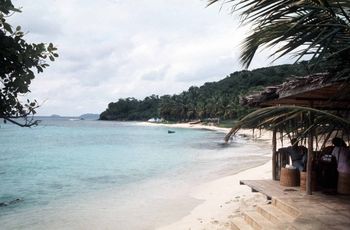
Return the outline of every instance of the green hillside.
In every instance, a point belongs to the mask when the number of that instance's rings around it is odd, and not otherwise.
[[[279,84],[283,82],[287,77],[304,75],[308,73],[304,64],[300,64],[275,66],[257,69],[251,71],[245,70],[232,73],[225,78],[217,82],[208,82],[199,87],[192,86],[188,90],[176,95],[166,95],[160,96],[156,95],[152,95],[142,100],[131,98],[120,99],[116,102],[111,102],[106,110],[100,114],[100,120],[122,120],[126,121],[137,120],[147,120],[153,117],[160,117],[170,121],[188,121],[197,119],[218,118],[225,120],[237,119],[248,113],[248,109],[239,105],[239,97],[255,90],[260,89],[265,86]]]

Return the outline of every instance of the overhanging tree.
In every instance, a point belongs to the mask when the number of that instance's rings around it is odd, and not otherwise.
[[[54,61],[57,56],[58,58],[57,50],[52,43],[48,44],[40,43],[29,43],[24,40],[24,35],[19,25],[15,28],[8,23],[6,19],[12,15],[12,14],[21,12],[19,9],[15,8],[11,1],[12,0],[0,0],[0,118],[23,127],[29,127],[36,124],[31,115],[36,114],[35,109],[39,106],[37,100],[31,101],[27,99],[24,103],[21,100],[23,96],[30,92],[29,87],[30,83],[35,77],[35,73],[41,73],[45,68],[49,66],[46,60]],[[17,118],[24,118],[23,122],[18,122]]]
[[[233,12],[240,12],[242,23],[248,23],[252,25],[251,33],[245,39],[242,46],[241,61],[244,66],[248,68],[258,49],[275,47],[273,55],[277,55],[277,58],[293,53],[299,61],[301,58],[308,59],[315,69],[321,66],[329,73],[328,80],[350,80],[350,1],[338,0],[208,0],[208,5],[219,2],[232,4],[232,8]],[[287,106],[282,108],[277,106],[258,110],[248,115],[236,124],[226,138],[226,139],[239,128],[248,126],[270,128],[276,123],[285,126],[289,124],[291,119],[287,114],[293,114],[292,118],[301,117],[304,113],[311,114],[321,114],[323,121],[316,121],[324,127],[330,127],[329,124],[336,120],[344,121],[342,128],[349,132],[349,124],[348,119],[344,119],[333,114],[304,107],[300,107],[296,108]],[[313,132],[316,128],[311,124],[303,122],[302,124],[305,131],[304,136],[309,132]],[[301,128],[292,125],[291,130]]]
[[[350,66],[350,1],[336,0],[222,0],[234,4],[233,11],[241,10],[243,22],[251,23],[253,27],[250,35],[245,39],[241,56],[242,63],[248,68],[259,47],[277,47],[275,53],[279,58],[294,51],[299,61],[302,57],[310,58],[310,63],[316,67],[323,65],[328,73],[328,81],[350,81]],[[295,133],[300,138],[306,137],[308,150],[306,188],[307,194],[312,195],[311,181],[312,162],[314,141],[325,135],[324,144],[336,129],[336,136],[339,128],[344,133],[349,134],[350,126],[349,120],[333,114],[306,107],[284,106],[275,106],[261,109],[249,114],[234,125],[230,133],[226,136],[226,140],[241,127],[260,128],[274,129],[273,142],[274,148],[272,156],[273,160],[273,173],[276,168],[276,133],[278,129],[288,134]],[[208,0],[210,5],[221,0]],[[277,178],[274,172],[273,179]]]
[[[266,48],[277,47],[273,54],[279,58],[287,54],[294,53],[299,61],[301,58],[310,59],[313,66],[326,65],[326,70],[330,71],[333,76],[349,78],[350,68],[350,1],[338,0],[208,0],[209,5],[219,2],[230,3],[234,12],[239,11],[241,14],[242,23],[248,23],[252,25],[251,33],[246,38],[243,44],[242,49],[241,60],[245,67],[249,66],[257,50],[262,47]]]

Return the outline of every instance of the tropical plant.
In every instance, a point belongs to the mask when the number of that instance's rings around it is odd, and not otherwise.
[[[350,121],[341,117],[328,112],[311,108],[298,106],[273,106],[259,109],[249,114],[236,123],[234,125],[230,132],[226,135],[225,140],[228,141],[231,135],[234,135],[239,129],[244,128],[275,130],[289,137],[289,138],[296,137],[302,139],[307,138],[311,130],[314,132],[314,136],[317,137],[317,146],[324,146],[331,136],[341,136],[348,141],[350,137]]]
[[[56,49],[51,43],[47,45],[43,43],[35,44],[27,43],[24,39],[24,34],[21,30],[20,26],[14,28],[7,22],[7,18],[20,10],[15,8],[10,0],[0,0],[0,118],[20,126],[27,127],[37,124],[30,115],[34,115],[38,104],[36,100],[32,101],[28,100],[24,103],[20,100],[22,96],[30,92],[29,87],[30,83],[35,78],[34,69],[40,74],[47,67],[49,66],[46,61],[47,57],[53,62],[57,56]],[[18,122],[17,118],[24,118],[24,123]]]
[[[321,63],[326,64],[327,70],[340,76],[349,78],[350,68],[350,1],[340,0],[208,0],[208,6],[217,2],[229,3],[233,4],[232,9],[233,12],[240,12],[243,23],[248,23],[252,25],[252,30],[250,35],[244,41],[241,57],[241,61],[245,67],[249,66],[258,48],[268,48],[275,47],[273,55],[277,55],[276,59],[288,54],[292,53],[297,57],[297,61],[303,58],[310,59],[312,64],[317,67]]]
[[[225,78],[217,82],[208,82],[199,87],[190,87],[188,90],[176,95],[164,95],[158,98],[155,94],[142,100],[130,99],[120,99],[116,102],[109,104],[107,109],[101,114],[100,119],[113,120],[147,120],[152,117],[161,117],[167,120],[176,121],[184,121],[211,118],[220,118],[220,120],[236,120],[247,114],[249,110],[239,104],[239,97],[243,96],[249,92],[269,85],[282,83],[285,79],[291,75],[303,75],[307,73],[303,64],[297,64],[293,65],[283,65],[257,69],[250,71],[246,70],[234,72]]]
[[[245,39],[242,46],[241,61],[245,67],[249,67],[256,53],[259,48],[272,48],[275,59],[291,54],[295,55],[297,61],[301,59],[308,59],[313,71],[325,70],[328,74],[328,79],[337,80],[341,79],[350,80],[350,1],[332,0],[208,0],[208,5],[220,2],[232,4],[232,12],[240,12],[242,22],[252,25],[251,33]],[[236,123],[230,133],[226,136],[226,140],[241,127],[265,129],[274,129],[289,136],[296,136],[300,138],[304,138],[312,136],[317,139],[326,142],[331,135],[335,134],[348,135],[350,129],[349,120],[332,113],[305,107],[287,106],[278,106],[260,109],[249,114]]]

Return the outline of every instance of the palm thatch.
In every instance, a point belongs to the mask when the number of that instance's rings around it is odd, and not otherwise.
[[[292,78],[280,85],[266,87],[262,92],[254,94],[241,98],[241,104],[247,105],[253,107],[263,107],[263,108],[249,114],[237,123],[226,137],[226,140],[240,128],[252,128],[277,130],[281,133],[290,137],[306,138],[311,131],[318,140],[317,143],[323,141],[322,146],[331,137],[335,135],[342,136],[348,139],[350,128],[350,87],[349,83],[342,81],[329,81],[326,74],[316,74],[309,76]],[[314,108],[309,108],[311,104]],[[314,118],[310,121],[310,117]]]
[[[252,27],[251,34],[246,37],[242,47],[241,62],[248,68],[259,47],[260,48],[275,48],[275,52],[271,55],[276,55],[277,59],[288,54],[294,54],[297,61],[301,59],[309,59],[315,70],[320,70],[320,62],[327,74],[318,74],[286,82],[282,85],[269,87],[262,93],[245,98],[247,103],[256,106],[274,106],[260,109],[248,115],[238,122],[227,136],[226,140],[240,128],[244,127],[251,128],[277,129],[283,133],[304,137],[312,132],[318,137],[339,131],[344,135],[349,133],[349,119],[332,112],[336,110],[343,109],[349,111],[349,85],[342,86],[339,82],[347,82],[350,78],[350,1],[334,0],[208,0],[208,6],[218,2],[232,4],[232,12],[240,12],[242,23],[249,23]],[[333,110],[325,112],[314,108]],[[337,97],[340,91],[344,96]]]
[[[263,107],[277,105],[283,105],[290,104],[288,105],[311,106],[314,108],[329,110],[350,110],[350,83],[343,81],[329,81],[328,75],[323,73],[300,77],[294,77],[289,79],[280,85],[270,86],[260,91],[240,98],[240,104],[252,107]]]
[[[273,55],[276,55],[277,59],[288,54],[294,54],[298,60],[303,59],[309,59],[312,66],[312,72],[316,72],[320,69],[326,70],[328,78],[350,82],[350,1],[340,0],[208,0],[208,6],[219,1],[233,4],[232,10],[241,12],[242,22],[252,24],[252,33],[244,40],[241,57],[241,62],[248,68],[259,47],[260,48],[275,48]],[[348,117],[345,118],[328,111],[324,111],[313,108],[315,100],[308,94],[308,90],[294,93],[294,95],[302,95],[307,107],[292,105],[301,98],[292,97],[292,103],[288,100],[288,93],[281,97],[282,87],[270,87],[264,96],[266,101],[277,101],[276,106],[263,108],[249,114],[234,125],[230,132],[225,136],[226,141],[241,128],[249,128],[270,129],[289,136],[293,136],[300,139],[307,138],[308,142],[307,179],[307,194],[311,194],[311,179],[313,144],[315,138],[317,147],[321,141],[323,146],[332,135],[340,135],[349,141],[350,127],[350,121]],[[275,143],[273,149],[273,169],[276,162]],[[332,105],[332,100],[321,98],[319,94],[316,100],[323,99],[330,101],[330,103],[319,103]],[[316,95],[318,89],[308,89]],[[332,97],[338,94],[331,91]],[[273,144],[276,139],[274,131]],[[306,82],[313,78],[305,78]],[[288,105],[280,106],[281,102]],[[345,109],[349,110],[349,104]],[[276,176],[275,171],[272,178]],[[344,89],[349,90],[350,86]],[[283,101],[281,98],[287,99]]]
[[[239,129],[244,128],[264,129],[271,130],[277,130],[281,133],[290,137],[290,138],[295,137],[302,139],[307,138],[310,131],[313,131],[318,140],[316,145],[324,146],[327,141],[333,136],[340,136],[349,142],[350,138],[350,120],[328,112],[307,107],[284,105],[286,106],[277,106],[262,108],[255,111],[247,115],[234,125],[230,132],[226,135],[225,140],[228,141],[231,135],[234,135]],[[308,119],[313,116],[313,120]]]

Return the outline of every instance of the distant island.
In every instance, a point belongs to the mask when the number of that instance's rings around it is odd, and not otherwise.
[[[66,116],[62,115],[54,114],[47,116],[35,116],[36,119],[63,119],[80,120],[98,120],[100,116],[99,114],[88,113],[77,116]]]
[[[87,120],[98,120],[100,116],[99,114],[87,113],[85,114],[83,114],[79,116],[80,119]]]
[[[132,97],[120,99],[116,102],[112,102],[108,104],[108,108],[100,114],[99,120],[140,121],[145,121],[151,118],[162,118],[169,121],[187,121],[212,118],[223,120],[231,120],[238,119],[247,114],[250,110],[244,107],[239,104],[239,97],[260,89],[266,86],[278,84],[282,83],[287,78],[293,76],[303,76],[308,74],[306,67],[306,63],[301,63],[290,65],[282,65],[256,69],[251,71],[245,70],[232,73],[221,80],[216,82],[208,82],[199,87],[193,86],[179,94],[175,95],[162,95],[164,96],[152,95],[147,97],[142,100],[138,100]]]
[[[52,118],[61,118],[62,116],[55,114],[53,114],[48,117]]]

